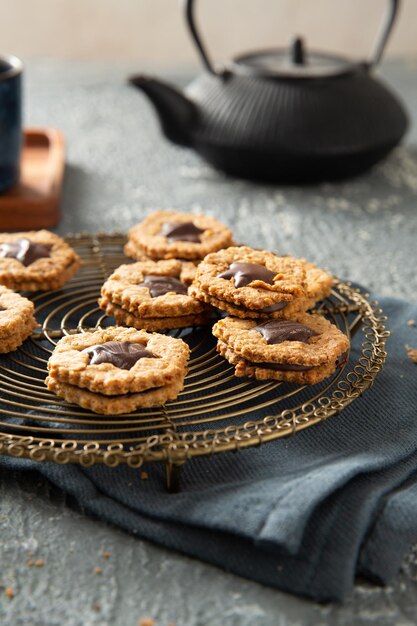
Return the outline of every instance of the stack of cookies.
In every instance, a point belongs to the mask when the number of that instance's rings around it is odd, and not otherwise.
[[[26,298],[5,287],[0,285],[0,353],[6,353],[16,350],[31,334],[34,329],[37,325],[34,315],[34,306],[32,302]]]
[[[234,316],[242,318],[285,318],[290,319],[296,314],[312,308],[316,302],[329,295],[333,281],[331,276],[311,263],[289,256],[277,256],[271,252],[255,250],[245,246],[227,248],[207,256],[197,269],[191,292],[196,298],[212,305]]]
[[[309,315],[305,313],[318,301],[329,295],[333,281],[330,275],[308,262],[288,256],[277,256],[270,252],[254,250],[245,246],[228,248],[209,255],[199,264],[190,292],[193,296],[226,312],[229,316],[217,322],[213,328],[213,334],[219,339],[217,348],[221,355],[234,365],[236,375],[308,384],[319,382],[330,375],[346,361],[349,344],[347,337],[335,326],[319,315]]]
[[[99,305],[107,314],[113,316],[118,324],[151,331],[158,331],[202,325],[210,321],[212,307],[198,300],[190,294],[189,286],[194,279],[196,268],[207,254],[229,246],[233,243],[231,231],[217,220],[209,216],[171,211],[157,211],[148,216],[145,220],[130,229],[124,251],[139,262],[117,268],[102,287]]]
[[[263,321],[227,317],[217,322],[213,328],[213,333],[218,339],[218,352],[235,367],[236,376],[252,377],[259,380],[272,379],[300,384],[312,384],[317,383],[333,374],[335,370],[347,361],[349,345],[348,338],[334,325],[322,316],[303,313],[296,316],[296,319],[274,319]]]
[[[195,266],[187,262],[172,259],[160,261],[147,260],[120,266],[109,278],[102,287],[99,303],[106,313],[116,319],[117,324],[152,331],[157,331],[201,325],[209,322],[211,311],[211,307],[193,298],[188,292],[188,287],[195,273]]]
[[[127,413],[140,408],[159,406],[176,397],[183,387],[189,353],[189,348],[182,340],[156,333],[152,334],[130,328],[121,328],[111,327],[104,330],[67,336],[59,341],[48,363],[49,377],[45,380],[49,390],[68,401],[101,414],[112,415]]]

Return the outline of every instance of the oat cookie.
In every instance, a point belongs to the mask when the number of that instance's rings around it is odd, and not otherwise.
[[[207,323],[212,308],[189,295],[187,285],[195,272],[195,268],[193,264],[172,259],[155,262],[150,260],[120,266],[103,285],[101,290],[100,307],[104,309],[108,315],[113,315],[118,324],[128,325],[149,330],[163,330]]]
[[[213,328],[213,333],[218,339],[218,350],[235,368],[236,375],[254,377],[260,380],[271,379],[307,384],[319,382],[334,372],[336,368],[345,362],[349,348],[349,340],[336,326],[321,316],[303,313],[297,316],[297,320],[271,320],[264,322],[227,317],[217,322]]]
[[[44,291],[61,288],[76,272],[80,263],[80,259],[73,249],[60,237],[46,230],[18,233],[0,233],[0,283],[10,288],[22,291]]]
[[[279,257],[270,252],[255,250],[245,246],[228,248],[209,255],[198,266],[191,293],[197,298],[242,318],[267,316],[280,318],[288,317],[298,311],[306,309],[308,296],[306,284],[306,273],[303,261],[287,256]]]
[[[5,287],[0,285],[0,353],[4,353],[12,351],[16,349],[29,337],[34,329],[37,325],[34,315],[34,306],[32,302],[26,298]]]
[[[154,259],[166,259],[177,258],[187,260],[198,260],[210,253],[232,245],[232,233],[227,227],[214,218],[201,214],[186,213],[173,211],[157,211],[148,216],[144,221],[136,225],[129,230],[128,237],[129,241],[125,249],[126,253],[130,256],[136,256],[136,254],[144,254]]]
[[[49,375],[45,382],[50,391],[70,402],[104,415],[112,415],[128,413],[137,409],[163,405],[167,401],[175,399],[183,388],[190,348],[182,340],[158,334],[152,334],[130,328],[126,329],[113,327],[89,333],[82,333],[63,338],[57,345],[48,363]]]
[[[145,391],[149,389],[162,388],[184,378],[190,348],[182,340],[160,334],[149,333],[131,328],[111,327],[90,333],[82,333],[65,337],[59,341],[48,363],[49,374],[54,380],[107,396],[123,395]]]

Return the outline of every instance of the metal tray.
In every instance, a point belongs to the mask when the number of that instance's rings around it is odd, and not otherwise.
[[[168,490],[178,490],[180,466],[194,457],[221,453],[266,443],[292,434],[323,421],[346,407],[372,385],[385,360],[385,342],[388,335],[381,310],[350,284],[337,281],[330,297],[321,304],[319,310],[353,339],[359,348],[350,354],[349,362],[323,383],[311,386],[299,386],[276,382],[260,382],[233,376],[233,367],[217,354],[210,326],[171,332],[189,343],[192,353],[184,390],[177,399],[160,408],[148,409],[117,416],[101,416],[57,398],[44,386],[48,359],[57,341],[64,335],[114,324],[114,320],[104,315],[97,305],[101,284],[114,268],[127,261],[123,254],[124,235],[118,234],[78,234],[66,238],[84,260],[80,271],[62,290],[32,295],[36,308],[36,317],[41,326],[16,352],[0,356],[0,453],[40,461],[53,461],[59,463],[79,463],[87,467],[99,462],[112,467],[125,463],[134,468],[140,468],[144,462],[157,461],[166,463]]]

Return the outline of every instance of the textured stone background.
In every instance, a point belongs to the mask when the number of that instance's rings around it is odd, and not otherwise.
[[[224,219],[235,231],[239,241],[308,257],[343,277],[356,280],[381,293],[417,298],[417,130],[412,128],[405,145],[366,176],[344,183],[305,187],[269,187],[225,178],[201,162],[193,153],[170,145],[161,139],[153,112],[143,97],[125,85],[125,78],[135,67],[44,62],[29,66],[26,88],[26,126],[56,126],[64,131],[68,143],[62,219],[58,232],[125,230],[150,210],[169,207],[204,211]],[[359,581],[352,596],[343,606],[314,604],[261,586],[141,541],[81,514],[64,496],[36,476],[0,472],[0,585],[13,587],[17,595],[10,601],[0,589],[0,624],[7,626],[136,626],[139,618],[151,615],[159,626],[263,625],[268,626],[363,626],[413,626],[417,621],[417,547],[409,553],[394,584],[384,589]],[[388,81],[401,93],[410,111],[417,111],[417,66],[410,64],[387,64],[383,70]],[[43,559],[43,567],[28,566],[27,560]],[[96,566],[102,567],[102,574],[93,573]],[[108,560],[102,557],[103,550],[110,553]]]

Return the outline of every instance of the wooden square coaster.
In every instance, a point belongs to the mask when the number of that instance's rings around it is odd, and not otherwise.
[[[60,218],[60,211],[59,207],[65,162],[63,133],[55,129],[25,129],[22,149],[21,176],[19,183],[0,195],[0,231],[37,229],[52,227],[58,223]]]

